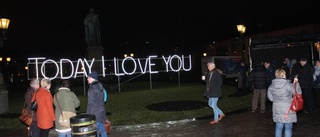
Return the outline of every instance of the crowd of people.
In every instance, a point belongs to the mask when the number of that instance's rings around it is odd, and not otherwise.
[[[238,86],[240,93],[249,90],[253,91],[252,99],[251,112],[255,113],[259,107],[261,114],[266,112],[265,108],[266,102],[272,103],[273,120],[275,124],[275,137],[281,137],[284,129],[284,135],[288,137],[292,136],[292,124],[297,122],[297,117],[296,112],[290,111],[288,113],[295,91],[303,95],[304,105],[302,112],[309,113],[320,110],[320,61],[316,60],[314,65],[305,58],[300,58],[298,62],[296,59],[285,58],[281,66],[277,66],[269,61],[263,61],[255,64],[252,70],[248,69],[242,61],[239,69]],[[221,89],[222,81],[219,77],[219,73],[217,73],[214,62],[208,62],[207,66],[209,71],[208,75],[202,76],[202,80],[206,83],[206,89],[204,94],[208,99],[208,104],[213,110],[213,120],[209,124],[217,124],[225,116],[224,114],[217,105],[218,100],[221,95]]]
[[[35,78],[30,80],[30,85],[25,94],[25,102],[27,105],[29,113],[33,115],[33,121],[30,127],[30,131],[29,135],[32,137],[48,137],[50,129],[55,129],[57,132],[59,137],[72,137],[72,131],[70,126],[64,126],[59,123],[59,118],[62,111],[72,112],[77,113],[77,109],[80,105],[80,101],[76,95],[71,89],[71,82],[68,80],[63,80],[57,92],[53,94],[50,89],[51,89],[51,80],[46,78],[40,80]],[[106,109],[104,99],[104,95],[103,88],[102,84],[98,80],[98,75],[96,71],[94,71],[88,74],[87,80],[89,85],[87,96],[88,94],[88,101],[86,114],[92,114],[96,116],[97,137],[108,137],[104,124],[107,119],[106,114]],[[36,111],[30,109],[31,102],[36,100],[38,106]]]

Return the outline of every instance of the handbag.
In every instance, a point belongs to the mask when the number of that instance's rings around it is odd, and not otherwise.
[[[104,126],[107,133],[108,134],[110,134],[111,130],[111,122],[107,119],[105,122]]]
[[[293,100],[290,107],[290,110],[294,112],[297,112],[303,109],[304,101],[302,95],[303,94],[299,94],[296,89],[296,83],[294,83],[294,87],[295,91],[293,98]]]
[[[55,99],[56,99],[58,105],[61,112],[59,116],[59,120],[58,118],[59,121],[58,121],[60,125],[67,127],[70,127],[70,118],[77,115],[76,114],[75,112],[66,111],[62,111],[62,110],[57,98],[57,95],[55,95]]]
[[[285,120],[287,118],[290,111],[295,112],[297,112],[303,109],[304,102],[302,94],[300,94],[298,93],[296,88],[297,86],[296,84],[298,83],[294,83],[294,88],[295,92],[293,96],[292,102],[289,109],[286,114],[285,116]]]
[[[77,115],[76,114],[76,113],[68,111],[62,111],[62,112],[59,116],[59,121],[57,122],[61,123],[59,124],[66,127],[70,127],[70,118]]]
[[[34,94],[35,97],[33,98],[35,98],[34,101],[31,102],[31,104],[30,109],[34,111],[37,111],[37,104],[36,99],[36,95],[38,91],[37,90]]]
[[[30,114],[32,115],[28,114],[28,111],[26,107],[26,104],[24,104],[24,106],[22,110],[21,114],[19,118],[22,123],[29,127],[30,126],[32,122],[33,116],[34,115]]]

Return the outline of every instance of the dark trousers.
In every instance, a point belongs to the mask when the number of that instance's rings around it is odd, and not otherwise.
[[[49,133],[50,129],[40,129],[40,137],[48,137],[49,135]]]
[[[316,96],[315,97],[316,109],[320,109],[320,88],[315,88],[315,94]]]
[[[300,89],[302,90],[302,93],[304,101],[304,110],[310,111],[311,110],[315,109],[314,99],[312,87],[306,87],[308,88],[304,88]]]
[[[32,121],[32,124],[30,126],[30,136],[33,137],[39,137],[40,131],[40,130],[37,126],[37,121]]]

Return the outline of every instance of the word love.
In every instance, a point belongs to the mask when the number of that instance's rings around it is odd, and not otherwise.
[[[169,72],[170,71],[178,72],[183,70],[184,71],[190,71],[192,66],[191,59],[191,54],[186,58],[183,54],[181,57],[177,55],[163,56],[160,59],[157,55],[152,55],[147,58],[142,59],[140,58],[127,57],[123,59],[113,58],[113,60],[106,60],[103,55],[100,60],[95,60],[95,58],[88,60],[85,58],[81,59],[80,57],[77,61],[72,61],[69,59],[60,59],[59,61],[55,61],[51,59],[47,59],[43,57],[28,58],[29,61],[28,66],[34,66],[33,70],[32,68],[27,71],[34,70],[35,76],[37,78],[41,77],[51,79],[61,78],[62,79],[67,79],[86,76],[87,77],[88,73],[91,73],[92,69],[96,67],[93,66],[101,66],[101,72],[99,75],[105,76],[111,74],[118,76],[128,75],[132,75],[138,73],[143,73],[141,74],[150,73],[158,73],[161,71]],[[108,66],[112,66],[113,63],[113,69],[106,69],[105,64]],[[49,77],[46,73],[51,72]]]

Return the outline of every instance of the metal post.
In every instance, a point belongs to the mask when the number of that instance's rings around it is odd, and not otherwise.
[[[241,44],[241,49],[240,47],[241,51],[241,60],[244,61],[244,51],[245,47],[243,34],[241,33],[240,32]]]
[[[180,88],[180,82],[181,84],[180,79],[180,71],[178,71],[178,85]]]
[[[85,84],[86,86],[85,75],[83,73],[83,85],[84,89],[83,87],[84,97],[86,94],[86,88]]]
[[[152,89],[152,75],[153,74],[149,73],[149,81],[150,89]]]
[[[118,92],[122,91],[121,90],[121,86],[120,88],[121,85],[120,76],[118,76]],[[118,71],[117,69],[118,73],[120,71],[119,68],[119,62],[117,57],[117,65],[116,63],[117,67]]]

